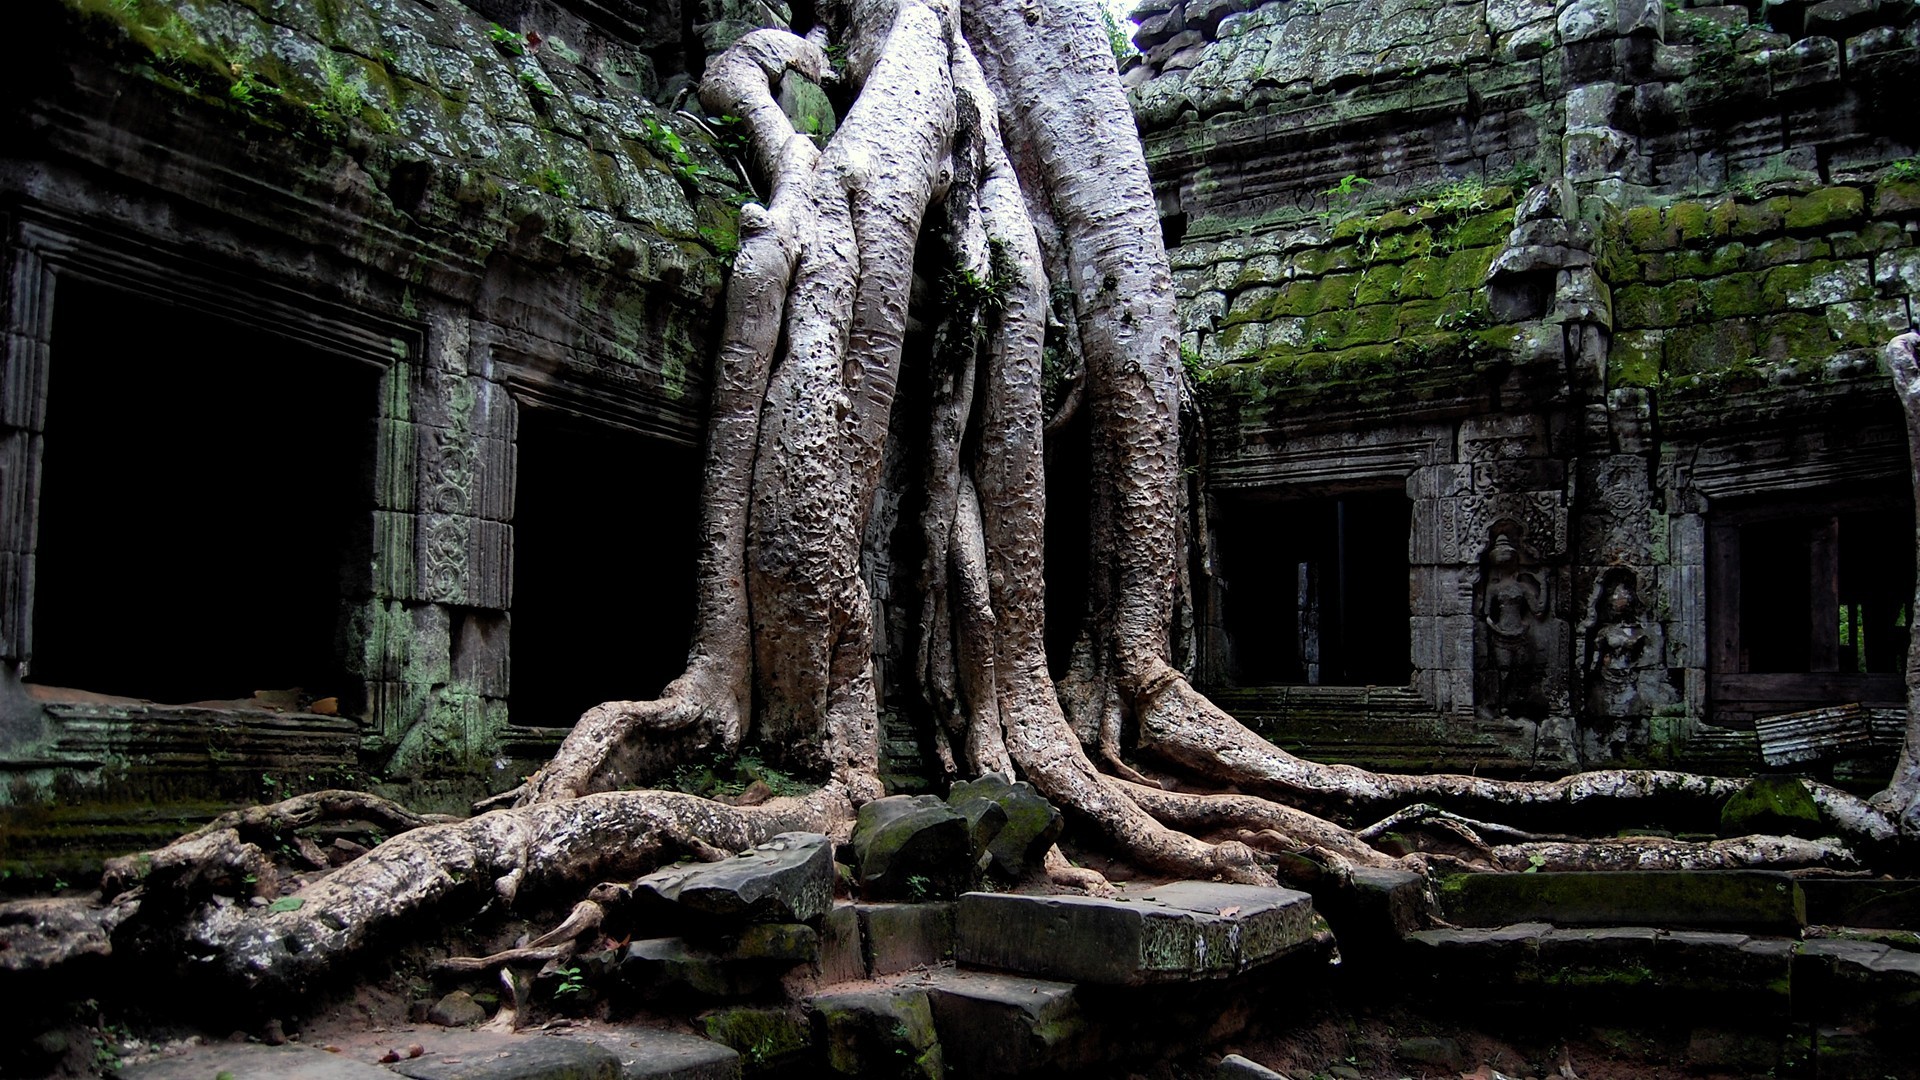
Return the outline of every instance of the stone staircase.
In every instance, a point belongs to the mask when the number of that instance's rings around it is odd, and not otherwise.
[[[1293,890],[1181,881],[1109,899],[1040,893],[968,892],[948,901],[908,902],[833,900],[835,864],[825,836],[786,834],[733,860],[665,869],[636,885],[644,925],[677,932],[578,957],[570,965],[614,1015],[643,1015],[651,1026],[580,1023],[515,1035],[421,1025],[323,1049],[293,1045],[211,1044],[120,1070],[122,1080],[206,1080],[211,1077],[367,1080],[701,1080],[750,1076],[971,1077],[1094,1074],[1129,1063],[1171,1056],[1273,981],[1323,972],[1333,952],[1331,935],[1307,894]],[[486,1014],[461,993],[466,1016],[435,1005],[436,1022],[476,1021]],[[552,971],[534,981],[534,1000],[553,1001],[557,976]]]
[[[1451,927],[1406,933],[1397,952],[1396,978],[1416,999],[1441,1012],[1462,1001],[1504,1014],[1639,1026],[1684,1045],[1688,1066],[1698,1071],[1868,1077],[1912,1074],[1906,1043],[1920,1016],[1920,881],[1798,877],[1774,871],[1608,872],[1454,876],[1438,881],[1436,915]]]

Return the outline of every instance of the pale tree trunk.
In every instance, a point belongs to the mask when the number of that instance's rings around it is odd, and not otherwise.
[[[1920,569],[1916,572],[1916,596],[1908,618],[1910,639],[1905,675],[1908,716],[1902,748],[1889,787],[1873,799],[1874,804],[1895,818],[1903,834],[1920,837],[1920,628],[1913,625],[1920,616]],[[1920,333],[1909,332],[1891,340],[1884,352],[1907,421],[1916,513],[1916,559],[1920,562]]]

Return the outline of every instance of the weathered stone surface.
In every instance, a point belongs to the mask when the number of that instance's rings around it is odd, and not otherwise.
[[[1457,875],[1442,879],[1438,892],[1442,916],[1456,925],[1486,927],[1542,920],[1565,926],[1647,926],[1764,929],[1792,932],[1804,924],[1804,898],[1793,879],[1784,873],[1757,871],[1716,871],[1712,872],[1582,872],[1519,874]]]
[[[855,871],[862,893],[869,898],[916,901],[950,897],[966,887],[972,872],[968,855],[969,820],[936,796],[892,796],[867,802],[860,809],[853,836]]]
[[[568,1037],[593,1043],[611,1052],[620,1062],[623,1080],[738,1080],[742,1072],[741,1054],[731,1048],[693,1035],[642,1027],[594,1027],[571,1030]]]
[[[1313,940],[1317,922],[1309,896],[1290,890],[1185,881],[1162,887],[1133,899],[969,893],[960,898],[956,915],[955,958],[963,964],[1092,983],[1128,985],[1230,975],[1275,958]]]
[[[391,1080],[392,1074],[379,1067],[317,1049],[292,1045],[270,1046],[255,1044],[214,1043],[196,1047],[180,1056],[124,1067],[115,1074],[127,1080],[209,1080],[215,1076],[230,1075],[232,1080]]]
[[[822,981],[828,984],[866,979],[869,975],[863,943],[863,934],[858,909],[851,903],[837,903],[822,922],[819,967]]]
[[[687,991],[711,997],[733,997],[754,994],[777,983],[781,975],[796,963],[814,957],[818,941],[810,927],[800,927],[806,931],[803,944],[794,940],[776,941],[771,949],[752,948],[747,951],[763,955],[738,955],[730,951],[715,951],[693,946],[681,938],[655,938],[633,942],[626,948],[619,967],[622,980],[653,995]],[[801,935],[782,935],[797,940]]]
[[[802,1059],[814,1047],[811,1027],[806,1017],[794,1009],[774,1007],[740,1006],[717,1009],[703,1014],[697,1019],[708,1038],[740,1052],[747,1071],[759,1072],[790,1065]]]
[[[1799,883],[1805,895],[1808,922],[1817,925],[1897,929],[1920,929],[1920,880],[1873,880],[1808,878]]]
[[[442,997],[429,1010],[427,1019],[434,1024],[447,1027],[469,1026],[484,1021],[487,1017],[486,1011],[466,990],[456,990]]]
[[[1722,836],[1761,834],[1817,837],[1827,832],[1818,810],[1804,784],[1790,777],[1759,777],[1750,782],[1730,799],[1721,810],[1720,829]]]
[[[946,962],[953,954],[955,904],[949,902],[917,904],[860,904],[857,909],[871,976],[882,976]]]
[[[1005,880],[1022,881],[1039,867],[1041,859],[1064,829],[1064,816],[1025,781],[1010,782],[998,773],[990,773],[976,780],[955,783],[946,802],[966,818],[970,829],[970,847],[976,859]]]
[[[779,923],[811,922],[823,916],[831,905],[833,878],[832,844],[826,836],[808,833],[782,833],[769,842],[721,862],[677,866],[642,877],[635,887],[638,894],[654,897],[687,914],[708,920]]]
[[[807,1002],[823,1029],[827,1064],[835,1074],[868,1078],[914,1078],[918,1080],[940,1080],[946,1073],[927,992],[923,989],[903,986],[880,989],[847,990],[816,995]]]
[[[416,1080],[622,1080],[622,1063],[612,1051],[590,1042],[542,1035],[507,1036],[473,1032],[438,1041],[425,1056],[389,1065],[393,1071]]]
[[[947,1066],[962,1077],[1022,1076],[1044,1069],[1067,1070],[1091,1061],[1097,1049],[1090,1043],[1096,1036],[1083,1017],[1072,984],[969,971],[942,971],[929,978],[926,987]]]
[[[1217,1080],[1286,1080],[1283,1075],[1238,1054],[1230,1054],[1223,1057],[1216,1067],[1214,1075]]]

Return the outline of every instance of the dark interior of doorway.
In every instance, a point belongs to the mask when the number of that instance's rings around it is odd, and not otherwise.
[[[1310,498],[1278,498],[1261,495],[1221,497],[1218,501],[1218,538],[1224,587],[1220,605],[1223,627],[1230,646],[1229,682],[1243,686],[1283,684],[1404,686],[1411,680],[1408,557],[1411,502],[1398,492]]]
[[[31,681],[170,703],[244,698],[256,691],[301,687],[309,697],[344,695],[349,709],[362,689],[347,676],[338,640],[343,598],[365,575],[378,369],[190,308],[84,281],[62,279],[56,291],[38,530]]]
[[[694,449],[544,408],[522,406],[518,429],[518,471],[514,515],[515,550],[510,709],[516,725],[569,727],[583,711],[603,701],[651,698],[684,669],[692,629],[701,456]]]

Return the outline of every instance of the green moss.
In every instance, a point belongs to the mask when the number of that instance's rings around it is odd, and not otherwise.
[[[1762,276],[1757,273],[1735,273],[1699,283],[1701,301],[1706,311],[1718,318],[1763,315],[1770,309],[1762,292]]]
[[[1735,238],[1752,239],[1772,235],[1781,230],[1790,201],[1787,196],[1778,196],[1760,202],[1736,204],[1732,224],[1728,233]]]
[[[733,1007],[712,1011],[698,1018],[706,1037],[736,1050],[745,1058],[749,1069],[757,1070],[805,1051],[811,1046],[810,1028],[804,1018],[786,1010],[774,1008]]]
[[[1874,216],[1909,214],[1920,210],[1920,178],[1890,178],[1882,180],[1874,186],[1873,211]]]
[[[1860,189],[1848,186],[1829,186],[1791,199],[1783,220],[1788,229],[1809,230],[1827,228],[1834,225],[1858,220],[1865,210],[1865,196]]]
[[[1630,247],[1638,251],[1662,250],[1675,246],[1677,238],[1667,227],[1659,207],[1632,207],[1622,215],[1621,226],[1622,236]]]
[[[1785,777],[1759,777],[1750,782],[1730,799],[1722,809],[1719,830],[1724,837],[1759,834],[1819,837],[1831,831],[1823,824],[1820,813],[1805,785],[1797,779]]]
[[[1678,327],[1667,332],[1662,342],[1663,371],[1672,375],[1688,375],[1731,370],[1755,356],[1756,327],[1751,320],[1729,319],[1710,323]]]
[[[1626,285],[1613,291],[1613,307],[1616,326],[1623,329],[1647,329],[1672,327],[1693,321],[1701,314],[1701,288],[1695,281],[1683,280],[1662,286]]]
[[[1615,334],[1607,359],[1607,384],[1610,389],[1626,386],[1650,387],[1656,385],[1661,374],[1662,343],[1665,335],[1658,331],[1629,331]]]
[[[1846,301],[1870,299],[1873,294],[1872,283],[1864,260],[1835,261],[1825,260],[1777,267],[1766,272],[1762,284],[1762,300],[1770,310],[1812,309]]]
[[[1824,360],[1831,354],[1833,347],[1830,329],[1823,315],[1793,313],[1764,319],[1758,339],[1758,353],[1775,362]]]

